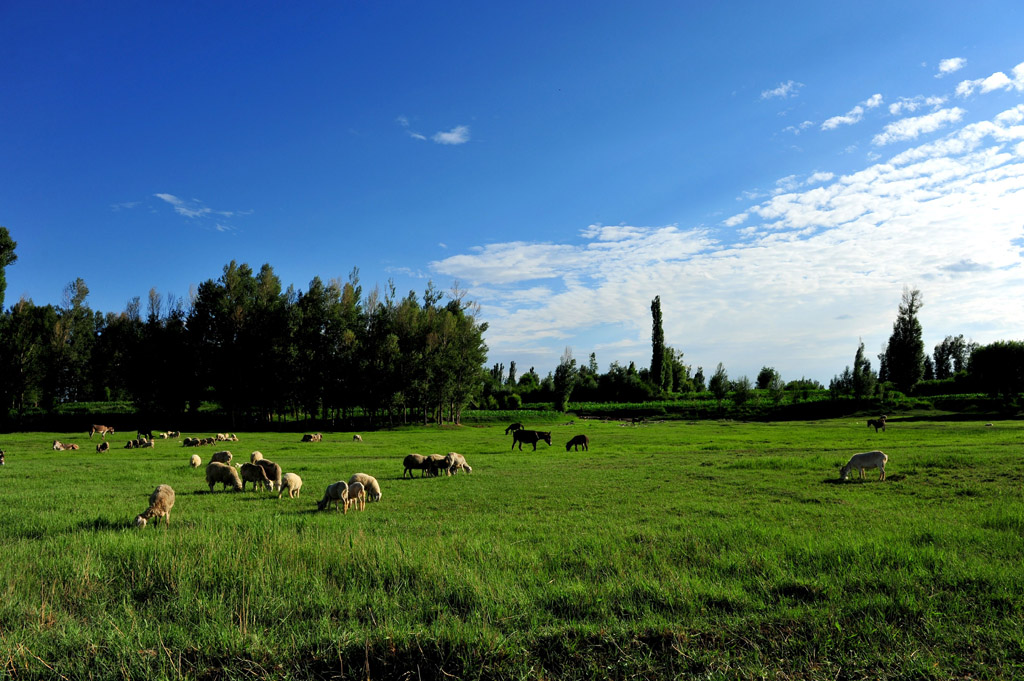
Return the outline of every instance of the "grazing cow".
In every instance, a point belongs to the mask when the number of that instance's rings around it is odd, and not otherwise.
[[[505,433],[507,436],[511,432],[515,432],[524,428],[523,424],[518,422],[514,422],[516,423],[512,423],[506,428]]]
[[[97,433],[101,434],[102,439],[106,440],[105,439],[106,434],[114,434],[115,432],[114,428],[112,427],[101,425],[92,425],[90,432],[90,439],[92,438],[93,434]]]
[[[513,441],[512,450],[518,445],[521,452],[523,443],[532,444],[535,452],[538,441],[544,440],[550,447],[551,443],[551,432],[545,432],[521,429],[513,432]]]
[[[582,434],[574,437],[566,444],[566,451],[569,451],[572,447],[575,451],[580,446],[587,452],[589,445],[589,439],[587,435]]]

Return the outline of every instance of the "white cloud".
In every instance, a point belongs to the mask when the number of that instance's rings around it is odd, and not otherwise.
[[[806,120],[798,125],[794,126],[788,126],[782,130],[785,132],[790,132],[795,135],[799,135],[800,133],[814,125],[812,121]]]
[[[940,78],[951,73],[958,71],[964,67],[966,63],[966,59],[958,57],[956,58],[951,58],[940,60],[938,72],[935,77]]]
[[[1024,91],[1024,61],[1012,69],[1013,77],[1012,79],[1001,71],[996,72],[985,78],[972,80],[965,80],[960,82],[956,89],[957,96],[966,97],[977,91],[983,94],[998,90],[1014,90],[1018,92]]]
[[[865,106],[869,109],[875,108],[879,106],[883,103],[883,99],[881,94],[876,93],[864,102],[864,107]]]
[[[780,83],[777,87],[767,90],[761,92],[761,99],[780,98],[784,98],[795,97],[804,84],[790,80],[784,83]]]
[[[821,126],[821,130],[831,130],[843,125],[850,125],[855,124],[862,120],[864,111],[862,107],[859,105],[851,109],[847,114],[843,115],[834,116],[824,121]]]
[[[948,100],[944,97],[936,96],[929,97],[917,96],[912,98],[901,98],[897,101],[889,105],[889,113],[895,116],[901,115],[904,113],[912,113],[923,107],[931,107],[935,109],[940,107]]]
[[[124,210],[129,210],[136,207],[142,203],[139,201],[128,201],[126,202],[121,202],[113,204],[112,203],[110,207],[112,211],[117,212]]]
[[[427,140],[426,136],[410,129],[410,123],[407,117],[401,115],[396,118],[396,122],[405,130],[408,136],[418,140]]]
[[[888,338],[904,284],[922,288],[926,302],[920,317],[928,339],[961,332],[979,342],[1015,337],[1024,323],[1024,309],[1007,308],[1003,300],[1024,297],[1024,279],[1020,251],[1024,202],[1024,105],[857,171],[838,177],[818,171],[801,183],[795,178],[782,178],[788,191],[762,200],[723,222],[721,229],[590,225],[579,232],[579,239],[564,243],[507,242],[490,244],[431,263],[432,271],[471,282],[469,295],[482,304],[492,357],[552,368],[566,345],[576,344],[577,356],[606,347],[615,354],[598,360],[636,361],[642,367],[649,361],[650,300],[661,295],[666,342],[686,352],[686,362],[710,368],[723,361],[732,376],[753,375],[765,364],[777,367],[787,378],[808,375],[825,382],[851,360],[859,337],[872,351]],[[919,134],[940,121],[923,117],[900,134]],[[960,120],[960,114],[948,109],[944,125]],[[730,229],[748,221],[752,223],[735,234]]]
[[[950,109],[943,109],[933,113],[922,116],[902,119],[893,123],[886,125],[882,133],[875,135],[872,141],[876,146],[883,146],[893,142],[911,139],[915,139],[922,134],[929,133],[961,120],[965,112],[959,108],[955,107]]]
[[[171,205],[176,213],[191,219],[202,219],[214,217],[231,217],[237,215],[246,215],[251,214],[252,210],[242,211],[231,211],[215,210],[203,205],[203,202],[196,199],[185,200],[168,193],[156,193],[154,196]],[[235,228],[216,221],[211,227],[220,232],[231,231]]]
[[[470,131],[468,126],[464,125],[460,125],[447,132],[438,132],[433,135],[431,139],[436,143],[448,145],[460,145],[469,141],[470,137]]]

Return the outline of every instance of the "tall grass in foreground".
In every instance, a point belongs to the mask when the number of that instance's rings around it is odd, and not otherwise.
[[[227,445],[240,461],[256,448],[305,480],[299,500],[262,493],[208,493],[201,470],[187,468],[191,452],[208,459],[215,448],[182,449],[180,443],[158,442],[155,450],[50,452],[53,438],[89,443],[81,434],[34,433],[3,437],[8,463],[0,472],[0,677],[25,678],[675,678],[1011,678],[1024,675],[1024,505],[1019,447],[1024,425],[893,421],[887,433],[873,433],[860,419],[815,423],[755,424],[712,422],[645,425],[528,423],[554,431],[554,447],[512,452],[504,423],[458,428],[415,428],[364,434],[365,443],[352,443],[350,434],[326,434],[324,443],[299,444],[297,434],[239,434],[243,441]],[[356,472],[377,476],[384,498],[361,513],[314,512],[325,485]],[[448,478],[401,480],[405,453],[463,452],[475,473]],[[853,453],[877,448],[889,453],[888,480],[837,484],[838,468]],[[160,482],[177,490],[171,525],[133,529],[131,522]],[[563,443],[581,431],[591,436],[590,452],[565,452]]]

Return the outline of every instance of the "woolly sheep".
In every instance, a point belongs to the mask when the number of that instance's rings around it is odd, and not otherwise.
[[[242,482],[242,488],[244,492],[247,481],[251,482],[254,490],[257,491],[257,485],[261,484],[266,487],[271,487],[271,482],[268,478],[264,468],[258,465],[250,463],[241,463],[239,466],[239,471]]]
[[[69,443],[64,445],[65,450],[71,450],[76,451],[80,449],[79,445],[73,443]]]
[[[64,445],[58,440],[54,440],[52,447],[53,451],[63,451],[64,449]]]
[[[6,452],[2,450],[0,450],[0,466],[6,465],[5,464],[5,456]]]
[[[363,440],[360,434],[354,434],[353,437],[353,441],[356,442],[362,442]]]
[[[885,480],[885,467],[888,458],[886,454],[878,450],[870,452],[862,453],[853,455],[847,464],[841,468],[840,480],[846,480],[851,469],[857,469],[859,473],[859,478],[864,479],[864,469],[878,468],[880,472],[879,480]]]
[[[254,463],[259,460],[263,459],[263,454],[259,451],[252,451],[250,459],[250,463]]]
[[[353,482],[348,485],[347,495],[349,504],[354,505],[361,511],[365,510],[365,506],[367,494],[363,485],[361,482]]]
[[[97,445],[96,450],[97,453],[103,453],[108,451],[110,447],[109,442],[103,441]]]
[[[326,488],[324,496],[321,500],[317,502],[317,511],[325,510],[333,500],[336,512],[341,504],[345,514],[347,514],[348,504],[348,484],[342,480],[331,484]]]
[[[294,473],[287,473],[283,475],[281,487],[278,498],[280,499],[286,489],[291,499],[299,496],[302,483],[301,477]]]
[[[179,438],[180,436],[180,431],[171,431],[169,434],[170,438],[175,439]]]
[[[362,473],[356,473],[351,476],[348,482],[351,485],[356,482],[361,483],[366,491],[367,499],[372,502],[379,502],[382,496],[378,481],[372,476]]]
[[[254,465],[261,466],[264,470],[268,479],[269,488],[272,490],[276,489],[280,491],[282,480],[282,470],[280,466],[274,462],[261,458],[256,461]]]
[[[158,518],[163,517],[169,527],[169,517],[170,511],[175,502],[175,494],[173,489],[169,485],[161,484],[155,488],[149,499],[149,508],[135,518],[135,525],[138,527],[144,527],[149,519],[154,517]]]
[[[201,457],[197,454],[193,454],[190,459],[190,466],[194,468],[198,468],[201,464]]]
[[[211,462],[218,462],[227,464],[231,462],[232,458],[232,453],[229,451],[224,450],[224,451],[215,452],[211,457]]]
[[[447,473],[451,463],[450,457],[444,456],[437,454],[432,454],[427,457],[427,472],[432,476],[438,476],[441,470],[443,470]]]
[[[460,470],[464,470],[467,474],[472,472],[472,468],[468,465],[464,456],[455,452],[449,452],[447,457],[451,462],[448,470],[450,475],[453,475]]]
[[[206,481],[210,488],[212,494],[215,483],[222,483],[222,489],[226,489],[230,484],[235,491],[242,491],[242,483],[237,470],[233,467],[227,464],[219,462],[212,462],[206,466]]]
[[[429,466],[426,457],[414,453],[406,456],[403,463],[405,469],[403,472],[403,479],[405,478],[405,474],[408,473],[410,478],[413,478],[412,471],[416,469],[421,470],[421,479],[424,475],[426,470]]]

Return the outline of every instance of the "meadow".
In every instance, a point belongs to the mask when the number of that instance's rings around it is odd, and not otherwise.
[[[323,443],[299,443],[299,433],[237,433],[241,441],[194,449],[159,439],[154,450],[122,450],[127,435],[114,435],[110,453],[98,455],[86,433],[21,433],[0,435],[8,464],[0,469],[0,678],[23,679],[493,679],[955,679],[1024,679],[1024,505],[1021,445],[1024,423],[895,418],[878,434],[861,419],[777,423],[651,422],[636,426],[593,420],[526,424],[553,432],[553,446],[511,451],[505,422],[364,432],[361,444],[348,433],[325,433]],[[241,462],[255,449],[305,481],[300,499],[277,498],[276,492],[209,492],[202,471],[187,466],[192,452],[204,458],[225,447]],[[315,511],[326,485],[357,472],[377,476],[384,496],[361,512]],[[401,479],[405,454],[463,452],[474,472],[450,477]],[[887,480],[838,481],[838,470],[851,454],[874,449],[888,453]],[[156,485],[165,483],[178,493],[169,524],[132,525]],[[565,441],[580,432],[591,437],[590,452],[565,452]],[[52,452],[53,439],[83,445],[78,452]]]

